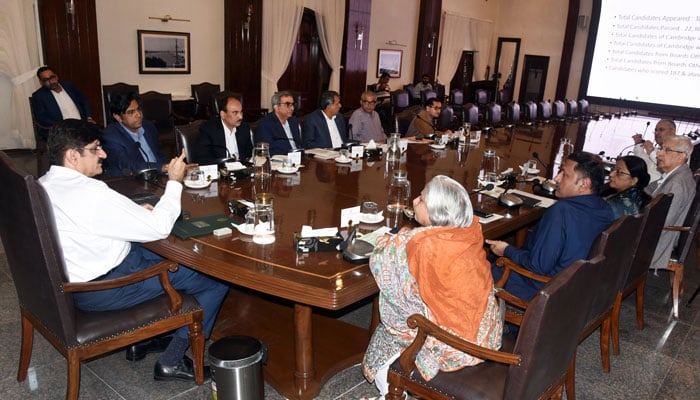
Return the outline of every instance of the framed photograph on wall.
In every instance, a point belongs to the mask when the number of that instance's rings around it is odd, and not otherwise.
[[[402,50],[379,49],[378,52],[377,73],[377,77],[380,77],[382,73],[389,73],[392,78],[401,78],[402,54]]]
[[[139,74],[190,74],[190,33],[158,31],[138,30]]]

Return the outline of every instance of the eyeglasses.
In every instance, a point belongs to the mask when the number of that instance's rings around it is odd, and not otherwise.
[[[377,103],[377,101],[373,101],[361,100],[362,103],[365,104],[373,105]]]
[[[631,177],[631,174],[622,170],[623,169],[617,168],[615,168],[611,170],[611,173],[615,173],[617,175],[627,175]]]
[[[294,107],[295,104],[292,102],[283,102],[278,104],[281,106],[290,107]]]
[[[138,108],[134,109],[128,109],[123,113],[130,116],[137,112],[142,113],[142,109],[141,108]]]
[[[40,78],[40,81],[43,82],[47,82],[57,78],[58,77],[54,74],[50,76],[45,78]]]
[[[85,147],[82,149],[85,150],[90,151],[94,153],[94,152],[103,151],[103,147],[100,145],[98,145],[93,148],[89,148]]]
[[[662,148],[658,148],[657,151],[664,151],[665,153],[672,152],[678,153],[681,154],[685,154],[685,152],[683,151],[673,149],[666,147],[660,147]]]

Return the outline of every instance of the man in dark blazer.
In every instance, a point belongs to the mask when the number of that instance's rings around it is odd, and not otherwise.
[[[85,95],[76,88],[71,82],[67,81],[59,83],[59,79],[56,73],[48,66],[44,66],[37,70],[37,76],[42,87],[35,91],[32,96],[32,104],[35,118],[38,124],[47,128],[39,134],[45,139],[48,134],[48,128],[57,122],[69,118],[86,120],[94,124],[92,117],[88,100]]]
[[[250,127],[247,123],[243,122],[242,104],[236,97],[228,96],[221,100],[220,115],[200,125],[199,134],[193,148],[193,161],[200,164],[217,164],[223,159],[234,156],[239,160],[247,160],[252,157],[253,145]]]
[[[338,148],[344,143],[348,141],[345,120],[342,115],[338,116],[341,106],[339,95],[336,91],[327,91],[322,93],[319,104],[319,109],[305,116],[302,128],[302,137],[304,148],[308,149],[317,148]],[[331,126],[334,122],[335,129]]]
[[[169,161],[164,156],[159,145],[157,129],[150,121],[144,120],[137,93],[116,94],[110,103],[110,111],[116,121],[111,123],[105,128],[101,140],[102,146],[108,157],[104,160],[105,174],[111,176],[132,176],[144,169],[153,168],[162,173],[167,172]]]
[[[255,142],[265,142],[270,144],[270,155],[286,155],[291,151],[301,148],[302,144],[300,132],[300,127],[297,118],[293,115],[294,111],[294,98],[291,92],[286,91],[282,91],[274,94],[271,101],[273,112],[268,114],[260,122],[255,131]]]

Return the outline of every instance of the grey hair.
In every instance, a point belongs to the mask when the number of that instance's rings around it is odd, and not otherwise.
[[[271,105],[273,106],[282,104],[281,103],[281,98],[284,97],[290,97],[294,98],[294,95],[289,91],[281,91],[274,93],[272,97],[271,98]]]
[[[664,139],[664,147],[670,146],[675,150],[683,152],[686,156],[686,161],[689,160],[693,151],[693,145],[691,141],[688,137],[680,135],[675,135]]]
[[[473,208],[467,191],[460,183],[449,177],[442,175],[437,175],[426,184],[425,189],[424,200],[431,223],[436,226],[446,226],[469,227],[473,221]]]
[[[341,98],[340,97],[337,91],[326,91],[321,94],[321,95],[319,103],[319,107],[321,110],[325,110],[328,106],[334,104],[335,100],[335,97]]]

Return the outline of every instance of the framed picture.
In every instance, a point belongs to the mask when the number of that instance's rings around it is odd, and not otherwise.
[[[401,74],[402,56],[402,50],[397,50],[379,49],[378,51],[377,74],[378,79],[382,73],[389,73],[392,78],[400,78]]]
[[[180,32],[152,31],[142,30],[138,30],[139,74],[190,74],[190,33]]]

